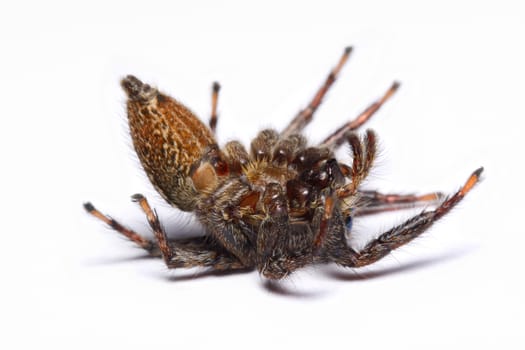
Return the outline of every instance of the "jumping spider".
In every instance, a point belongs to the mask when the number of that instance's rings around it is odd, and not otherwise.
[[[186,239],[168,239],[156,213],[141,194],[136,194],[131,198],[140,204],[154,233],[155,241],[147,239],[100,212],[90,203],[83,204],[86,210],[155,256],[161,256],[169,268],[204,266],[219,270],[256,269],[267,279],[280,279],[306,265],[334,262],[345,267],[361,267],[375,262],[419,235],[451,210],[479,180],[482,168],[476,169],[457,193],[446,198],[439,192],[417,196],[413,195],[385,194],[361,189],[360,184],[368,175],[376,155],[376,134],[368,129],[362,137],[353,132],[367,121],[398,88],[399,84],[395,81],[382,97],[368,107],[355,119],[345,124],[316,146],[309,146],[300,132],[309,122],[352,51],[349,46],[308,106],[300,112],[283,131],[263,130],[251,142],[249,151],[238,141],[230,141],[220,150],[214,137],[217,120],[217,103],[220,86],[215,82],[212,92],[212,112],[208,128],[182,104],[130,75],[120,82],[128,97],[127,107],[130,130],[135,150],[150,181],[163,198],[171,205],[183,211],[193,211],[205,230],[205,236]],[[424,211],[373,239],[360,252],[353,249],[346,243],[353,219],[360,216],[412,207],[421,205],[436,205],[434,210]],[[350,144],[353,158],[351,166],[338,162],[333,152],[345,142]]]

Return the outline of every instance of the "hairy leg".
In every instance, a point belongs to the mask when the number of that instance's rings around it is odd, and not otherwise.
[[[342,145],[347,138],[347,134],[352,131],[357,129],[370,119],[391,96],[396,92],[400,85],[398,82],[394,82],[391,86],[381,98],[374,102],[370,105],[360,114],[354,119],[348,122],[342,126],[325,139],[324,141],[320,143],[320,146],[324,146],[330,148],[337,148]]]
[[[256,239],[256,243],[257,259],[256,264],[259,271],[264,277],[272,279],[280,279],[285,277],[297,269],[302,267],[312,262],[312,245],[311,247],[312,237],[311,231],[308,225],[296,224],[292,224],[289,219],[286,195],[282,190],[278,184],[269,184],[263,196],[264,210],[267,214],[267,216],[260,225]]]
[[[334,206],[337,199],[332,196],[326,197],[318,231],[314,237],[313,246],[314,253],[318,252],[319,249],[322,245],[328,232],[328,227],[329,223],[332,218]]]
[[[362,141],[355,133],[351,133],[345,137],[351,146],[353,156],[352,167],[350,168],[346,166],[340,167],[343,174],[351,180],[351,182],[337,190],[337,198],[342,199],[355,195],[360,184],[368,176],[377,152],[377,146],[375,133],[371,130],[367,130],[365,136]]]
[[[150,208],[146,213],[151,226],[154,230],[157,242],[148,239],[121,224],[113,218],[103,214],[99,211],[90,203],[85,203],[84,208],[92,215],[106,223],[112,228],[126,237],[144,249],[151,255],[157,257],[164,257],[166,264],[169,268],[202,266],[205,267],[211,267],[222,270],[247,268],[240,261],[217,244],[210,241],[209,237],[196,237],[192,238],[168,240],[158,221],[156,214]],[[139,204],[149,207],[149,206],[142,195],[135,195],[134,200],[139,201]],[[160,241],[156,237],[160,235]]]
[[[157,251],[155,243],[132,230],[124,226],[114,219],[107,215],[103,214],[93,206],[90,202],[84,203],[84,207],[87,212],[105,223],[113,229],[126,237],[153,255],[156,255],[155,251]]]
[[[171,249],[174,253],[167,265],[170,268],[177,268],[182,267],[186,268],[193,267],[211,267],[216,270],[234,270],[251,268],[244,265],[233,255],[229,253],[223,248],[216,244],[210,243],[210,237],[205,236],[176,240],[169,240],[168,243]]]
[[[218,117],[217,111],[218,99],[220,89],[220,85],[218,82],[214,82],[212,86],[212,106],[210,118],[209,122],[209,126],[213,134],[215,134],[216,130],[217,123]]]
[[[359,200],[355,203],[355,207],[352,212],[352,216],[356,217],[359,216],[371,215],[390,211],[394,211],[413,208],[420,206],[430,206],[437,205],[442,202],[444,195],[440,192],[436,192],[419,195],[409,194],[405,195],[392,193],[386,194],[375,191],[365,190],[360,190],[358,193]]]
[[[464,197],[478,181],[483,168],[479,168],[470,176],[465,184],[456,193],[446,200],[434,210],[421,213],[384,233],[366,245],[365,248],[358,252],[347,246],[342,246],[344,240],[339,240],[339,246],[329,255],[329,259],[338,264],[349,267],[359,267],[371,264],[386,256],[393,250],[409,242],[421,234],[426,230],[434,223],[450,211],[457,203],[461,201]]]
[[[322,102],[325,95],[336,79],[340,71],[346,62],[352,50],[352,47],[346,47],[337,65],[332,70],[326,79],[324,83],[317,92],[306,108],[300,111],[283,131],[281,134],[283,138],[299,132],[311,121],[316,110]]]

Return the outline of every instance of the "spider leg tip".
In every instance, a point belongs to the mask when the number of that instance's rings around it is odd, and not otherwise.
[[[474,171],[460,191],[461,194],[464,195],[470,191],[474,186],[475,184],[479,182],[481,173],[482,173],[484,169],[485,168],[481,167]]]
[[[481,174],[484,170],[484,167],[482,166],[480,167],[476,170],[474,171],[473,175],[474,175],[478,178],[479,178]]]
[[[131,196],[131,200],[135,202],[138,202],[144,199],[144,196],[142,194],[136,193],[138,194],[135,194]]]
[[[96,209],[95,208],[92,204],[91,202],[87,202],[83,203],[83,205],[84,209],[88,212],[92,212]]]

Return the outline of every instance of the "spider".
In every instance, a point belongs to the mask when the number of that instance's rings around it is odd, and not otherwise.
[[[140,193],[132,196],[145,213],[155,239],[148,239],[100,212],[89,202],[83,204],[86,210],[154,256],[162,257],[168,268],[208,267],[218,270],[257,270],[267,279],[280,279],[307,265],[333,263],[346,267],[360,267],[374,263],[421,234],[456,206],[479,180],[483,168],[476,169],[457,192],[447,198],[439,192],[417,195],[386,194],[362,189],[360,185],[370,172],[377,152],[377,135],[370,129],[361,136],[354,132],[373,116],[400,86],[395,81],[381,98],[371,104],[356,118],[346,123],[316,146],[309,146],[301,131],[310,121],[350,55],[352,48],[348,47],[306,108],[300,111],[284,130],[264,129],[252,140],[249,151],[238,141],[227,142],[222,149],[218,147],[215,135],[217,120],[217,105],[220,85],[213,83],[211,116],[208,128],[183,104],[129,74],[120,83],[128,96],[127,107],[129,126],[134,148],[149,179],[160,195],[171,205],[183,211],[194,212],[205,231],[205,236],[185,239],[168,239],[156,213]],[[347,242],[354,218],[382,212],[433,205],[435,210],[426,210],[374,238],[361,251],[354,250]],[[346,142],[351,146],[352,164],[346,165],[335,158],[334,151]]]

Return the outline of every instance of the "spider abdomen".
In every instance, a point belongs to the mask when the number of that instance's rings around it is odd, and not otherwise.
[[[192,165],[201,158],[206,147],[216,142],[208,128],[187,108],[174,99],[143,83],[133,76],[126,76],[121,83],[129,98],[127,105],[129,125],[134,147],[140,161],[147,175],[157,190],[168,202],[182,210],[191,211],[195,207],[196,193],[188,176]]]

